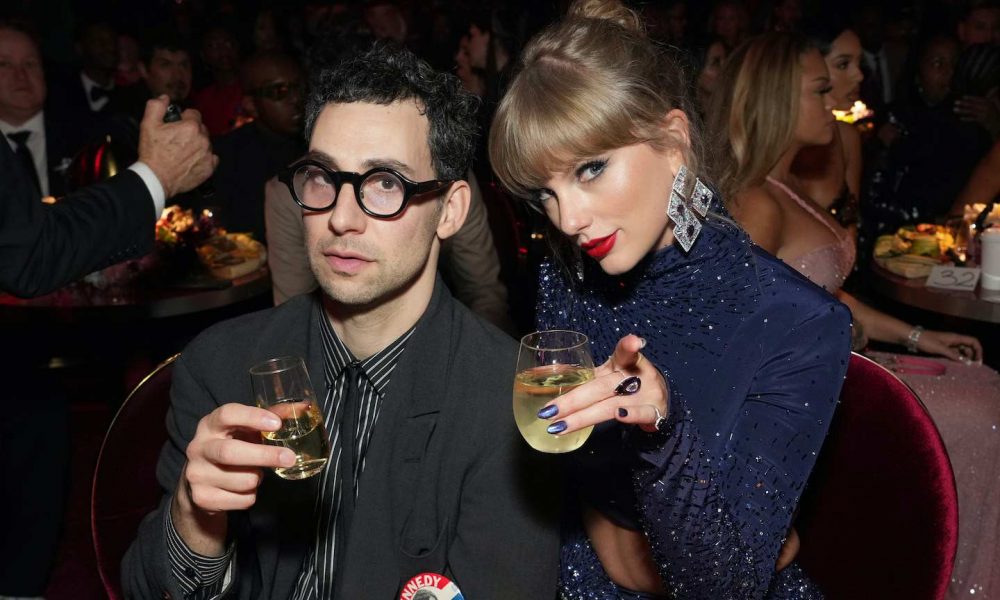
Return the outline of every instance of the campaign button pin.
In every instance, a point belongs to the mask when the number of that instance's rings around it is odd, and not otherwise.
[[[404,585],[398,600],[464,600],[464,597],[457,586],[449,579],[442,575],[434,573],[422,573],[413,577]]]

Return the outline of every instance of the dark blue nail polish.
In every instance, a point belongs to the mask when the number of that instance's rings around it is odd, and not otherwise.
[[[553,404],[554,405],[549,405],[539,410],[537,414],[538,418],[547,419],[555,416],[558,412],[558,406]]]
[[[625,408],[619,408],[618,411],[618,416],[623,418],[628,416],[628,410]]]
[[[563,431],[567,428],[567,424],[563,421],[559,421],[547,427],[547,432],[551,434],[557,434]]]

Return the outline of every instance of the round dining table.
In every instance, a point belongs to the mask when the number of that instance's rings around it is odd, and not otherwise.
[[[893,300],[909,306],[944,315],[996,324],[1000,324],[1000,290],[984,290],[979,283],[974,291],[960,291],[943,289],[925,286],[926,278],[907,278],[884,269],[873,261],[870,266],[869,282],[876,292]]]
[[[198,268],[180,277],[140,277],[129,282],[110,285],[98,279],[84,280],[43,296],[27,299],[0,293],[0,328],[4,333],[7,350],[16,350],[13,360],[27,367],[48,365],[48,369],[83,369],[109,379],[131,382],[165,358],[183,349],[198,333],[218,322],[271,306],[271,281],[268,269],[264,266],[248,275],[231,280],[217,279]],[[126,390],[116,390],[112,393],[122,399]]]
[[[41,324],[46,325],[104,322],[109,323],[137,322],[183,316],[227,307],[263,296],[271,292],[271,282],[267,266],[263,267],[249,274],[232,280],[214,278],[206,274],[198,274],[169,282],[143,282],[124,285],[100,287],[81,281],[40,297],[25,299],[6,294],[0,294],[0,326]]]

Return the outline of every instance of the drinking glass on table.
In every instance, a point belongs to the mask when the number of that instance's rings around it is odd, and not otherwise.
[[[586,441],[593,429],[592,425],[569,434],[555,435],[548,433],[549,421],[538,417],[538,411],[561,395],[594,378],[594,365],[587,336],[581,333],[565,330],[532,332],[521,339],[514,384],[513,407],[516,423],[524,439],[536,450],[549,453],[562,453],[576,450]]]
[[[303,359],[296,357],[281,357],[268,360],[249,368],[254,399],[257,406],[271,411],[281,419],[282,425],[278,431],[260,433],[265,444],[288,447],[296,454],[296,463],[290,467],[279,467],[274,469],[277,475],[285,479],[303,479],[318,474],[326,463],[329,455],[329,444],[323,420]]]

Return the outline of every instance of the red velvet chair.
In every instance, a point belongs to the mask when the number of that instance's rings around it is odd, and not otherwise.
[[[105,436],[98,459],[92,485],[91,528],[99,572],[108,596],[112,600],[122,600],[120,565],[123,555],[135,537],[141,519],[156,507],[162,495],[155,473],[158,456],[167,438],[165,419],[168,409],[173,364],[180,354],[171,357],[159,365],[134,388],[116,414]]]
[[[798,561],[829,599],[934,600],[943,598],[952,572],[958,537],[958,502],[953,473],[943,442],[927,411],[912,390],[887,369],[856,353],[851,359],[836,415],[803,499],[796,525],[802,542]]]

